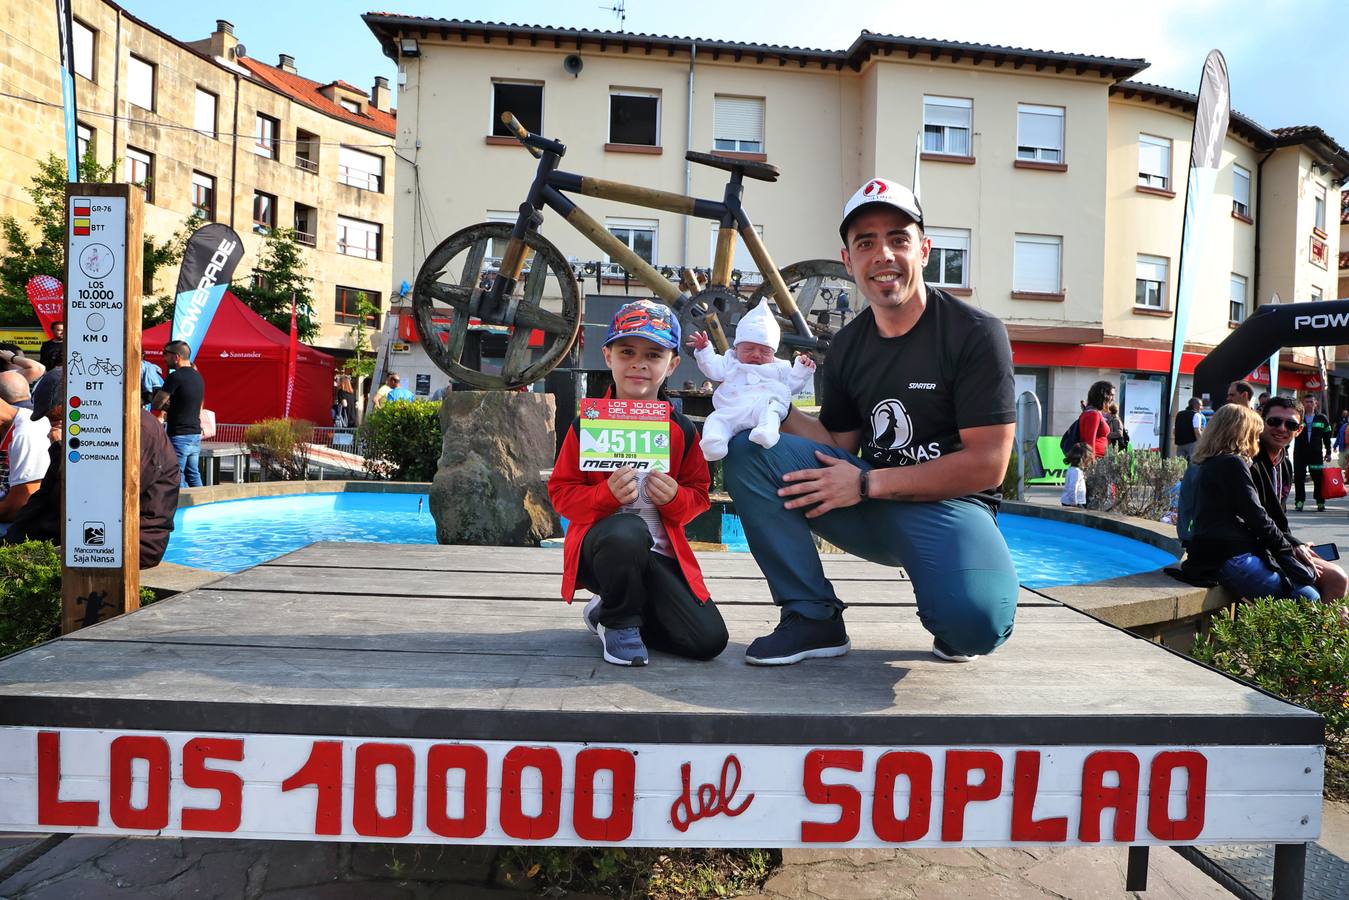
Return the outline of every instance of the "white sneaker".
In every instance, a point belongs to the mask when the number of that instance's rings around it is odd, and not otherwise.
[[[935,657],[944,661],[958,663],[968,663],[977,659],[978,655],[971,654],[969,655],[959,653],[955,651],[939,639],[935,639],[931,651]]]

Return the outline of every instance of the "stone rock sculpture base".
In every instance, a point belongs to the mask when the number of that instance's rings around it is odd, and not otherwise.
[[[439,414],[443,437],[442,452],[430,494],[430,510],[436,523],[437,541],[442,544],[537,546],[542,539],[561,534],[559,520],[548,499],[545,478],[539,473],[552,467],[555,457],[554,398],[547,394],[494,391],[456,391],[446,394]]]

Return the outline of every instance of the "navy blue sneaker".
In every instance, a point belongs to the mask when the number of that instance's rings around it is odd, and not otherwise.
[[[746,650],[746,662],[752,665],[772,666],[794,664],[809,658],[839,657],[849,652],[851,646],[840,613],[827,620],[813,620],[792,612],[785,612],[772,634],[755,639]]]

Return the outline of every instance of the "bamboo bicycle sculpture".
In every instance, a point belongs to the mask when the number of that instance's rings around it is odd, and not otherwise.
[[[783,324],[783,349],[822,350],[832,333],[826,323],[811,327],[806,318],[826,281],[851,281],[840,262],[812,259],[778,270],[741,204],[744,177],[774,183],[780,174],[773,165],[689,151],[685,159],[730,172],[722,201],[698,199],[685,195],[564,172],[558,169],[566,145],[527,131],[509,111],[500,117],[539,162],[533,182],[515,223],[482,223],[460,230],[439,244],[425,260],[415,280],[413,310],[423,348],[440,368],[457,380],[478,389],[514,389],[537,381],[561,362],[575,342],[581,323],[581,298],[570,262],[540,231],[543,207],[549,207],[679,315],[684,326],[707,331],[719,351],[725,350],[742,314],[770,295]],[[566,191],[719,222],[713,262],[706,286],[691,269],[682,269],[681,286],[675,285],[564,195]],[[486,325],[507,326],[509,335],[500,374],[480,371],[462,363],[471,318]],[[765,280],[747,301],[730,289],[735,238],[738,232]],[[549,277],[557,280],[560,313],[542,307]],[[494,274],[489,266],[488,251],[495,240],[508,242]],[[530,339],[535,331],[543,333],[543,347],[536,353]]]

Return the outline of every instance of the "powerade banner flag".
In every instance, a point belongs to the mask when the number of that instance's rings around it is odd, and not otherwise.
[[[63,284],[52,275],[32,275],[26,286],[27,296],[48,339],[52,336],[52,323],[61,320],[63,308]]]
[[[1207,257],[1208,224],[1214,191],[1230,116],[1230,97],[1228,72],[1224,57],[1216,48],[1208,54],[1204,66],[1196,108],[1179,263],[1179,270],[1169,382],[1171,402],[1165,424],[1168,435],[1166,447],[1174,446],[1170,431],[1171,421],[1180,404],[1178,378],[1190,311],[1197,288],[1200,272]],[[1215,406],[1222,402],[1219,398],[1213,397]]]
[[[242,241],[234,230],[224,224],[212,223],[199,228],[187,242],[177,285],[171,339],[188,343],[193,362],[243,253]]]
[[[61,77],[68,177],[70,183],[78,183],[78,146],[76,126],[76,99],[75,94],[72,14],[68,0],[56,0],[55,4],[58,27],[58,38],[61,57]]]

